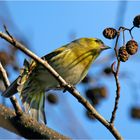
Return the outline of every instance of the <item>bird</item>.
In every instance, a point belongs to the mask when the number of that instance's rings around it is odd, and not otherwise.
[[[26,113],[30,114],[31,117],[36,119],[36,120],[46,124],[47,123],[45,113],[44,106],[45,108],[45,92],[51,90],[65,90],[55,78],[50,74],[46,68],[39,63],[32,59],[33,60],[27,61],[25,58],[24,63],[24,67],[21,69],[20,74],[17,78],[2,94],[2,96],[7,97],[7,98],[12,96],[18,92],[20,96],[22,102]],[[87,75],[89,69],[92,64],[100,54],[101,52],[110,48],[110,47],[104,44],[103,41],[97,38],[88,38],[84,37],[82,38],[76,39],[73,41],[65,45],[42,57],[42,59],[47,61],[50,65],[67,83],[73,85],[71,86],[76,86]]]

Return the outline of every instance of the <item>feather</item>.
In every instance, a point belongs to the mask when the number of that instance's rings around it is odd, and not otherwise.
[[[19,77],[5,90],[2,94],[2,96],[6,97],[10,97],[15,94],[17,93],[17,89],[18,85],[17,82]]]
[[[43,91],[43,92],[31,94],[30,93],[26,94],[22,94],[24,95],[23,97],[21,93],[21,99],[23,103],[25,110],[26,113],[29,113],[32,117],[33,118],[39,121],[41,121],[45,123],[46,125],[46,118],[44,109],[45,99],[45,91]]]

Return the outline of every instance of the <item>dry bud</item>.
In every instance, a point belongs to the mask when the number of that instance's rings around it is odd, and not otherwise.
[[[49,103],[54,104],[58,103],[58,97],[54,94],[50,93],[47,95],[47,99]]]
[[[133,25],[138,28],[140,28],[140,15],[138,15],[134,18],[133,23]]]
[[[125,62],[128,60],[129,56],[128,51],[127,53],[126,48],[127,47],[124,46],[120,47],[119,51],[119,55],[118,53],[120,61]]]
[[[105,29],[104,29],[103,33],[104,37],[108,38],[109,39],[114,39],[116,37],[117,33],[116,29],[112,28],[107,28]]]
[[[129,54],[132,55],[133,55],[137,52],[138,48],[138,43],[134,40],[129,40],[126,45],[126,49]]]

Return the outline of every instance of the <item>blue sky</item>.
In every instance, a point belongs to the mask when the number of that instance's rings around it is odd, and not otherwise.
[[[68,1],[70,2],[62,1],[51,1],[53,2],[45,1],[25,1],[21,2],[17,1],[10,1],[6,2],[0,2],[0,9],[2,6],[4,10],[0,12],[0,14],[3,18],[3,22],[5,22],[9,28],[10,32],[17,36],[22,35],[29,41],[30,47],[37,55],[42,56],[65,44],[66,44],[72,40],[72,38],[89,37],[96,37],[101,39],[109,46],[113,47],[114,43],[114,40],[108,40],[103,37],[102,32],[104,28],[109,27],[114,27],[125,26],[129,28],[132,27],[132,22],[134,17],[140,13],[139,7],[140,3],[139,1],[130,1],[126,2],[118,1]],[[139,84],[139,74],[138,69],[140,69],[138,58],[140,57],[138,52],[137,55],[132,57],[129,61],[121,65],[121,71],[130,73],[129,79],[121,79],[122,90],[121,91],[121,97],[115,125],[120,132],[124,138],[140,138],[139,132],[140,126],[140,122],[135,120],[130,119],[129,112],[130,107],[139,103],[135,101],[134,96],[132,91],[129,87],[130,81],[134,81]],[[86,119],[83,114],[83,107],[69,94],[62,94],[61,101],[67,98],[68,102],[69,102],[72,109],[74,109],[75,116],[81,121],[84,128],[87,132],[89,137],[87,138],[106,139],[113,138],[109,131],[103,126],[98,122],[92,122]],[[107,85],[109,93],[108,99],[102,102],[100,106],[99,105],[98,110],[107,120],[110,117],[114,102],[115,92],[115,83],[113,78],[107,78],[102,81]],[[78,138],[80,134],[76,137],[68,131],[60,126],[55,126],[54,121],[48,118],[48,123],[49,127],[53,128],[64,134],[74,138]],[[133,33],[136,41],[140,42],[140,29],[134,29]],[[21,66],[25,55],[20,54],[19,58],[19,62]],[[111,49],[110,51],[104,52],[99,59],[100,59],[111,53]],[[96,73],[96,67],[93,66],[90,70],[90,73]],[[82,88],[79,86],[78,88],[82,94]],[[13,75],[11,79],[12,80],[17,76]],[[4,9],[5,3],[8,10]],[[2,30],[2,22],[0,22],[0,26]],[[13,23],[7,22],[11,20],[13,21]],[[53,107],[53,111],[58,109]],[[65,118],[65,113],[61,116]],[[111,61],[110,63],[107,65],[111,65]],[[2,134],[2,129],[0,135]],[[126,9],[124,13],[125,7]],[[130,39],[128,35],[128,39]],[[138,92],[139,94],[139,87]],[[15,137],[14,135],[11,136]]]

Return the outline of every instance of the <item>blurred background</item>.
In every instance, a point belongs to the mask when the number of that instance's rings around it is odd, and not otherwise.
[[[112,47],[112,50],[105,51],[92,66],[87,77],[76,87],[80,92],[82,96],[86,97],[97,110],[109,121],[114,105],[116,88],[115,81],[110,69],[111,64],[115,61],[114,52],[113,48],[116,40],[108,40],[101,34],[106,27],[113,27],[117,29],[121,26],[124,26],[130,28],[133,26],[133,20],[135,16],[140,14],[139,1],[62,1],[51,1],[53,2],[45,1],[40,2],[38,1],[26,1],[22,2],[16,1],[0,1],[0,31],[4,31],[3,24],[6,25],[10,33],[18,40],[40,57],[73,40],[82,37],[94,37],[102,39],[108,46]],[[106,128],[91,116],[79,102],[73,97],[68,92],[64,93],[60,91],[51,91],[46,94],[46,111],[48,126],[57,131],[65,135],[75,139],[78,138],[85,139],[110,139],[114,138]],[[140,131],[140,77],[139,73],[140,65],[139,61],[140,57],[139,52],[130,58],[127,62],[121,64],[120,72],[121,94],[119,105],[115,122],[116,127],[125,139],[140,139],[139,129]],[[8,44],[5,40],[0,39],[0,60],[7,71],[11,83],[19,74],[19,68],[23,66],[24,58],[29,59],[28,57]],[[22,139],[22,138],[1,128],[0,129],[0,138],[9,138]],[[135,40],[139,43],[140,41],[140,29],[136,28],[132,32]],[[10,108],[13,108],[9,100],[2,97],[0,97],[0,103],[4,104]],[[2,92],[4,89],[0,74],[0,91]],[[131,39],[128,33],[126,33],[126,41]],[[118,45],[122,46],[122,37]],[[15,96],[19,99],[18,95]]]

